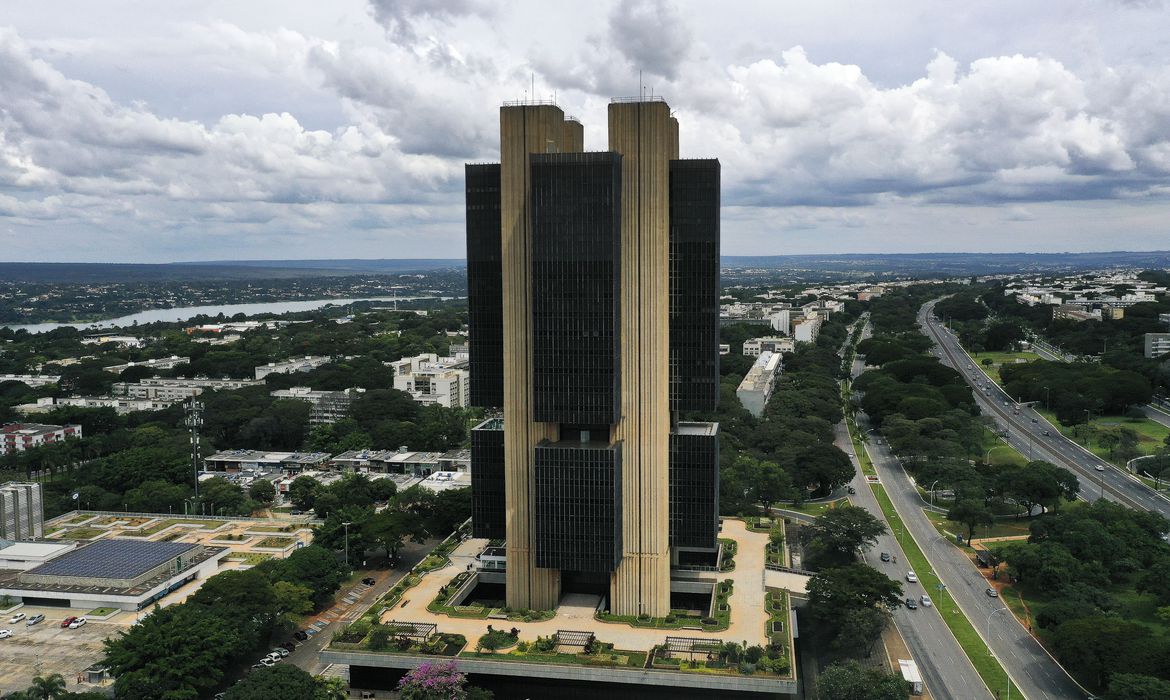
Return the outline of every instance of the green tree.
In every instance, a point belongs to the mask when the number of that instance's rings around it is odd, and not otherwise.
[[[876,544],[878,537],[888,532],[886,525],[862,508],[850,505],[846,505],[826,511],[818,517],[814,523],[804,528],[802,535],[807,538],[806,548],[818,564],[840,564],[852,561],[859,552],[866,550]]]
[[[248,497],[253,500],[265,505],[270,505],[275,501],[276,495],[276,489],[272,482],[266,479],[257,479],[250,484],[248,492]]]
[[[994,515],[990,508],[983,502],[975,500],[964,500],[954,504],[947,514],[947,519],[967,525],[967,541],[969,544],[974,537],[976,527],[989,526],[994,523]]]
[[[908,700],[910,688],[899,674],[887,673],[880,669],[863,667],[856,660],[832,664],[822,671],[817,681],[817,693],[820,700]]]
[[[312,477],[306,476],[299,476],[289,484],[288,495],[293,504],[299,509],[307,511],[313,509],[316,501],[317,496],[322,488],[321,483]]]
[[[361,527],[363,536],[371,542],[384,549],[388,559],[395,559],[399,550],[408,539],[417,542],[425,541],[426,531],[420,518],[411,512],[394,507],[390,507],[368,519]]]
[[[25,693],[31,700],[57,700],[66,692],[66,683],[61,674],[54,673],[47,676],[42,676],[38,675],[34,677],[31,685]]]
[[[282,612],[295,617],[303,616],[313,611],[314,605],[311,590],[305,586],[285,581],[278,581],[272,585],[276,607]]]
[[[320,690],[318,682],[309,673],[294,665],[282,664],[270,668],[258,669],[246,676],[229,688],[225,696],[225,700],[272,700],[276,698],[301,698],[312,700],[317,696]]]
[[[1066,668],[1075,668],[1099,687],[1107,687],[1112,673],[1127,667],[1127,660],[1148,642],[1151,634],[1150,630],[1138,623],[1105,616],[1093,616],[1066,622],[1058,627],[1053,636],[1053,646],[1059,659]]]
[[[1164,700],[1170,697],[1170,683],[1165,680],[1149,676],[1125,673],[1116,673],[1110,678],[1109,689],[1105,696],[1105,700]]]

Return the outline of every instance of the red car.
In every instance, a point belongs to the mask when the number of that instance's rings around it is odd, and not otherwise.
[[[66,628],[72,623],[78,619],[76,616],[69,616],[63,620],[60,626],[62,628]]]

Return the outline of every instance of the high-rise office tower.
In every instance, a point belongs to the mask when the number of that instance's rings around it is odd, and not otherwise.
[[[718,399],[719,162],[712,160],[678,160],[678,123],[662,99],[614,99],[609,106],[609,151],[584,153],[582,125],[551,104],[507,104],[501,108],[501,163],[466,166],[466,189],[472,404],[503,409],[503,419],[489,419],[472,432],[473,525],[477,536],[506,539],[506,598],[511,608],[554,608],[563,591],[584,591],[607,595],[613,613],[664,616],[670,611],[670,566],[684,550],[714,551],[718,526],[718,424],[679,422],[680,412],[714,409]]]
[[[39,538],[44,535],[43,526],[44,521],[41,484],[37,483],[8,482],[0,485],[0,540],[25,540]]]

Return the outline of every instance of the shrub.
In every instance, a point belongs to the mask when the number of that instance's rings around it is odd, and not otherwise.
[[[388,626],[382,625],[376,625],[369,635],[368,646],[371,650],[380,651],[387,649],[391,638],[391,630]]]

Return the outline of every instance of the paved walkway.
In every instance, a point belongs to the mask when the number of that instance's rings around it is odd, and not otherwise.
[[[521,640],[532,641],[539,636],[548,636],[562,629],[582,629],[594,631],[601,641],[613,643],[620,649],[645,650],[661,642],[669,635],[712,638],[766,645],[766,616],[764,612],[764,567],[767,533],[749,532],[741,520],[725,520],[719,536],[737,541],[736,569],[728,573],[710,573],[701,577],[720,580],[731,579],[734,583],[734,592],[730,599],[731,617],[729,629],[719,632],[638,628],[621,623],[602,622],[594,619],[591,612],[583,610],[586,596],[566,595],[553,619],[537,622],[517,622],[502,620],[456,618],[430,612],[425,608],[438,594],[438,590],[475,560],[475,556],[488,542],[482,539],[471,539],[461,544],[451,555],[452,565],[424,575],[419,585],[407,590],[398,606],[382,614],[381,621],[395,620],[436,623],[439,632],[463,634],[472,647],[490,624],[495,628],[519,628]]]

